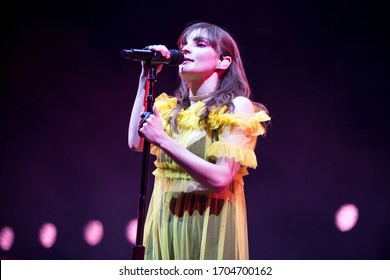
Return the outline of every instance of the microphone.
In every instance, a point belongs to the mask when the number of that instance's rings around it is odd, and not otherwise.
[[[171,66],[177,66],[183,63],[184,59],[184,54],[178,51],[173,49],[169,50],[170,54],[170,58],[168,59],[164,57],[158,52],[153,51],[149,50],[139,49],[124,49],[121,53],[122,57],[134,61],[146,61],[144,62],[151,64],[149,65],[167,64]]]

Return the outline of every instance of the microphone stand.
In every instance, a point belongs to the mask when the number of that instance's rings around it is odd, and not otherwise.
[[[144,140],[142,166],[141,181],[139,199],[138,205],[137,228],[136,244],[132,248],[132,260],[144,260],[145,247],[143,245],[143,239],[145,218],[146,198],[147,194],[148,178],[149,161],[150,153],[150,142]],[[147,99],[146,114],[152,114],[153,110],[154,96],[154,85],[156,81],[157,71],[157,65],[150,65],[149,74],[148,72],[149,89]]]

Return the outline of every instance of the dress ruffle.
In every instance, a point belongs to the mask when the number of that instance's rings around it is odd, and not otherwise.
[[[226,126],[238,126],[242,128],[244,132],[250,135],[254,136],[263,135],[265,132],[265,128],[261,124],[261,122],[269,121],[270,117],[263,111],[260,111],[256,113],[247,113],[231,114],[225,113],[226,109],[217,110],[215,109],[210,112],[208,119],[208,122],[212,130],[222,128]]]
[[[159,111],[161,117],[166,117],[170,110],[171,110],[177,107],[177,98],[168,96],[166,93],[161,93],[155,100],[155,105]]]
[[[265,122],[270,120],[270,118],[265,111],[259,111],[255,113],[246,113],[232,114],[226,113],[227,109],[227,105],[219,109],[214,109],[210,111],[207,122],[211,130],[221,129],[222,127],[229,126],[239,126],[248,134],[254,136],[262,135],[265,133],[265,129],[261,124],[261,122]],[[199,101],[183,111],[183,108],[178,114],[178,126],[188,129],[198,129],[200,117],[204,109],[205,102]],[[169,97],[166,93],[163,93],[156,98],[155,104],[157,107],[163,120],[166,120],[173,116],[173,111],[177,106],[177,98],[173,97]]]
[[[241,166],[245,166],[255,169],[257,166],[257,161],[256,156],[253,150],[235,145],[234,144],[217,141],[212,143],[207,152],[208,157],[211,159],[226,157],[229,158],[234,158],[236,162],[240,162]]]

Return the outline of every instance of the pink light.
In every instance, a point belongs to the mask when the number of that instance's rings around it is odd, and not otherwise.
[[[42,246],[48,249],[52,247],[56,241],[57,237],[57,229],[55,225],[51,223],[46,223],[42,225],[39,231],[39,240]]]
[[[342,232],[350,231],[356,224],[358,220],[359,214],[358,208],[353,204],[343,204],[336,213],[335,218],[335,222],[338,229]]]
[[[0,247],[3,251],[7,251],[11,249],[12,246],[14,241],[14,231],[9,227],[3,227],[0,232]]]
[[[135,244],[136,243],[137,225],[137,220],[135,217],[134,219],[130,220],[128,224],[127,223],[126,232],[126,236],[128,240],[131,244]]]
[[[84,228],[84,238],[87,243],[91,246],[95,246],[100,243],[102,239],[104,234],[104,230],[103,225],[100,221],[96,220],[92,220],[88,222]]]

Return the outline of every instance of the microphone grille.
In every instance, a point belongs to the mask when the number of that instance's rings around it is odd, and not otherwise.
[[[184,54],[177,50],[172,49],[170,50],[169,50],[171,55],[169,65],[173,66],[177,66],[183,63],[184,59]]]

